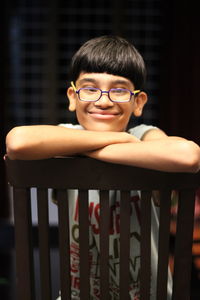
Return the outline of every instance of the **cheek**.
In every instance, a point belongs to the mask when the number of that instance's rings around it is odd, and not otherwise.
[[[79,103],[81,102],[77,103],[76,110],[76,115],[79,122],[79,124],[80,124],[87,121],[87,108],[85,103]]]
[[[131,101],[130,103],[126,103],[126,106],[124,103],[124,106],[122,108],[123,114],[125,118],[130,118],[130,117],[133,113],[134,109],[134,105]]]
[[[121,110],[122,114],[119,120],[118,127],[121,129],[118,131],[125,131],[127,127],[128,123],[130,119],[133,114],[133,103],[128,103],[121,105]]]
[[[86,127],[84,125],[86,122],[86,118],[81,114],[76,112],[76,116],[78,121],[78,123],[84,127]]]

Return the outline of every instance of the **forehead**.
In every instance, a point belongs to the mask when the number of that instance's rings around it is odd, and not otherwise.
[[[85,83],[91,83],[99,85],[119,85],[121,84],[130,89],[133,89],[134,87],[132,82],[128,79],[124,77],[110,74],[106,73],[81,73],[78,78],[76,82],[76,84],[81,85]]]

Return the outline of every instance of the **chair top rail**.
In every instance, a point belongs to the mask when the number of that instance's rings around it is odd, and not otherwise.
[[[195,174],[189,173],[175,173],[158,171],[117,164],[108,163],[85,157],[61,157],[42,160],[35,160],[31,161],[25,160],[11,160],[6,156],[6,161],[7,177],[8,181],[12,186],[24,188],[37,187],[43,188],[74,189],[98,189],[105,190],[109,189],[118,190],[124,190],[143,189],[147,190],[158,189],[179,189],[192,188],[197,189],[200,185],[200,172]]]

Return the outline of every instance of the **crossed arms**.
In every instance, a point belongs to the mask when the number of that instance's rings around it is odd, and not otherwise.
[[[142,140],[140,140],[126,132],[95,131],[81,130],[49,125],[36,125],[32,126],[24,126],[16,127],[9,132],[6,138],[7,153],[10,159],[32,160],[50,158],[56,156],[68,156],[80,154],[104,161],[130,165],[164,171],[177,172],[197,172],[200,168],[200,147],[193,142],[179,137],[168,137],[165,133],[158,129],[153,129],[147,132]]]

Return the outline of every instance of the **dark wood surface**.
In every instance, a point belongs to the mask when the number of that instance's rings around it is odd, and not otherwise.
[[[19,187],[35,187],[46,188],[50,187],[57,188],[66,188],[91,189],[98,189],[100,185],[101,189],[121,189],[125,190],[136,189],[149,189],[158,189],[167,188],[171,189],[176,188],[180,189],[185,188],[194,188],[198,187],[200,180],[200,171],[198,174],[180,173],[171,173],[139,168],[129,166],[107,163],[89,158],[83,157],[67,157],[65,158],[56,158],[34,161],[28,161],[6,160],[7,172],[10,184]]]

